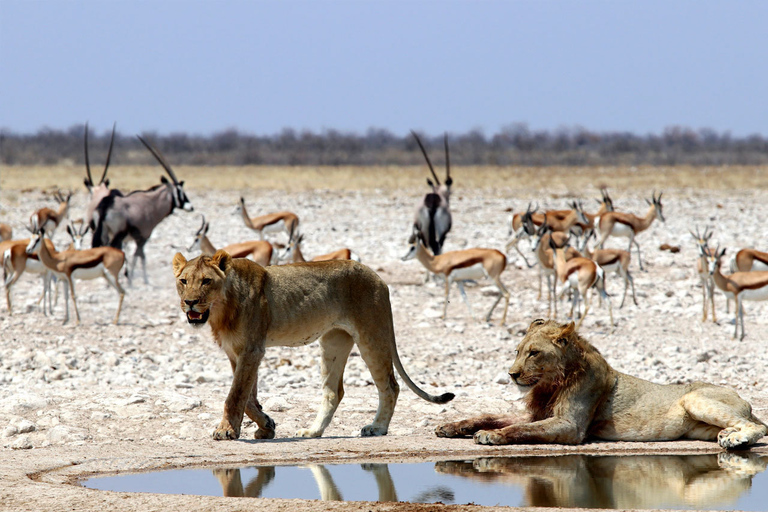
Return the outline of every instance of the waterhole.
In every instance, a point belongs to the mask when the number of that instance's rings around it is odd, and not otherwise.
[[[379,501],[516,506],[600,508],[621,509],[735,509],[751,511],[768,511],[768,458],[747,452],[699,455],[613,456],[578,455],[527,457],[503,457],[401,464],[360,463],[354,464],[310,464],[299,466],[254,466],[237,468],[185,469],[91,478],[80,483],[87,488],[112,491],[240,497],[284,498],[318,500]]]

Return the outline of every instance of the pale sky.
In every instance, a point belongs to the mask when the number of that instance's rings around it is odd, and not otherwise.
[[[0,0],[0,127],[27,134],[44,127],[63,129],[88,120],[95,130],[107,132],[115,120],[122,134],[145,132],[207,134],[231,128],[263,136],[286,128],[364,133],[370,127],[385,128],[400,136],[415,128],[429,134],[462,133],[477,127],[489,135],[512,123],[524,122],[536,130],[579,125],[592,130],[660,133],[666,126],[708,127],[740,136],[755,133],[768,134],[768,1],[627,0],[593,1],[437,1],[254,1]]]

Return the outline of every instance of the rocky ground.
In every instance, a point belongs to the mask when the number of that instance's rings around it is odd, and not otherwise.
[[[219,420],[232,375],[227,359],[211,341],[209,329],[191,330],[180,314],[170,263],[175,252],[188,247],[204,213],[211,225],[209,236],[216,246],[255,237],[233,213],[240,191],[190,190],[195,213],[177,213],[159,225],[146,248],[149,285],[139,277],[128,290],[118,326],[111,325],[118,297],[102,280],[77,283],[81,325],[64,324],[63,293],[52,316],[44,316],[36,304],[41,288],[38,276],[25,275],[13,289],[14,313],[0,309],[0,509],[61,510],[65,505],[80,510],[148,510],[152,509],[229,510],[253,505],[232,504],[228,499],[106,493],[68,485],[85,474],[177,466],[298,462],[375,458],[395,461],[521,451],[474,446],[470,440],[438,440],[432,433],[437,424],[481,412],[514,410],[506,370],[529,321],[546,315],[546,302],[537,299],[537,268],[528,269],[514,253],[502,278],[512,294],[506,325],[473,322],[454,288],[446,322],[442,320],[443,286],[433,282],[423,285],[424,271],[417,261],[402,262],[417,194],[401,191],[247,192],[246,199],[252,214],[291,208],[301,217],[305,255],[310,256],[345,246],[352,248],[390,284],[399,351],[410,377],[431,392],[454,391],[457,399],[444,406],[425,403],[403,386],[389,436],[383,439],[359,439],[359,429],[371,420],[377,404],[375,388],[359,355],[353,351],[345,375],[346,395],[323,440],[296,440],[291,437],[314,418],[320,389],[318,347],[269,349],[259,375],[261,403],[278,424],[276,441],[253,442],[254,425],[247,425],[238,442],[214,442],[209,436]],[[635,252],[632,265],[639,304],[618,308],[623,287],[616,276],[609,276],[608,290],[614,297],[615,332],[610,331],[607,306],[593,307],[581,330],[617,369],[660,383],[702,380],[731,386],[752,403],[757,415],[768,419],[768,353],[765,349],[768,320],[764,304],[746,303],[746,339],[733,341],[733,314],[726,314],[724,296],[717,294],[719,324],[701,322],[701,287],[693,269],[697,251],[688,229],[714,226],[714,241],[731,253],[744,246],[764,246],[768,208],[762,192],[749,190],[723,192],[679,189],[664,191],[665,223],[656,222],[639,237],[647,272],[638,270]],[[452,201],[454,225],[445,250],[482,246],[502,249],[508,240],[506,208],[523,209],[532,199],[544,208],[563,208],[567,199],[535,190],[474,189],[457,191]],[[10,222],[20,237],[30,212],[48,203],[38,190],[0,196]],[[654,444],[591,444],[590,450],[718,451],[712,443],[677,442]],[[613,191],[614,201],[621,210],[645,213],[647,191]],[[487,282],[466,289],[478,317],[493,303],[495,291]],[[265,501],[268,510],[312,509],[312,502]],[[73,198],[72,218],[81,216],[86,198],[82,192]],[[594,188],[575,194],[593,205]],[[365,504],[339,504],[333,507],[367,511]],[[57,246],[65,245],[67,235],[61,228],[54,237]],[[658,250],[662,243],[681,247],[679,254]],[[610,246],[625,248],[625,239]]]

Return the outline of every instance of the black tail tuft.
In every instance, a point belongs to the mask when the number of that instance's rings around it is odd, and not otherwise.
[[[455,395],[452,393],[445,393],[438,397],[438,398],[436,402],[434,403],[438,403],[441,404],[446,403],[454,399]]]

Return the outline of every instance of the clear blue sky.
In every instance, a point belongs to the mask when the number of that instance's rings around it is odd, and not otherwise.
[[[412,128],[434,135],[480,128],[488,135],[513,122],[526,122],[535,130],[580,125],[592,130],[658,133],[668,126],[709,127],[739,135],[768,132],[768,1],[627,0],[593,1],[230,1],[0,0],[0,128],[27,133],[46,127],[61,129],[88,120],[96,130],[107,131],[115,120],[121,133],[131,134],[147,130],[208,134],[233,127],[254,134],[273,134],[284,128],[363,132],[370,127],[386,128],[401,136]]]

